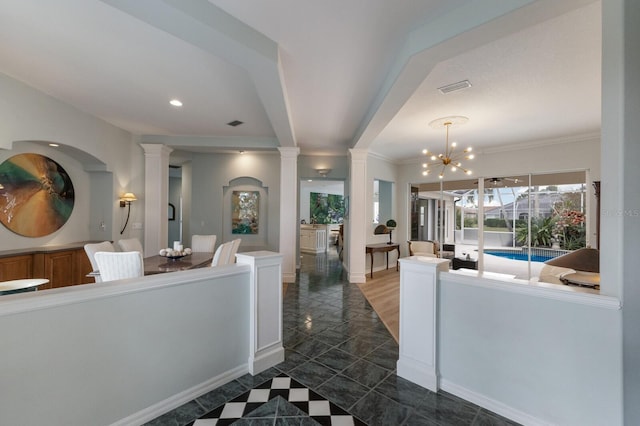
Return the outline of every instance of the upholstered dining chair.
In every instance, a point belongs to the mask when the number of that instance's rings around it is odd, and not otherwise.
[[[240,239],[236,239],[232,241],[232,248],[230,253],[229,254],[229,258],[228,262],[231,263],[236,263],[236,255],[237,253],[242,240]]]
[[[192,235],[191,250],[194,252],[205,252],[214,253],[215,249],[215,245],[217,237],[216,235]]]
[[[95,257],[95,253],[100,252],[115,252],[115,249],[113,245],[110,241],[106,241],[98,243],[89,243],[84,245],[84,249],[91,264],[93,271],[99,271]],[[98,275],[93,278],[95,278],[95,282],[101,282],[102,278]]]
[[[128,239],[122,239],[118,241],[118,245],[122,252],[137,251],[142,254],[144,253],[142,245],[137,238],[132,238]]]
[[[234,241],[228,241],[230,242],[223,243],[217,248],[214,254],[211,266],[215,267],[218,266],[224,266],[233,262],[230,262],[231,254],[233,250]]]
[[[138,251],[130,251],[128,252],[96,252],[95,257],[102,282],[111,281],[129,278],[140,277],[144,275],[144,267],[142,253]]]

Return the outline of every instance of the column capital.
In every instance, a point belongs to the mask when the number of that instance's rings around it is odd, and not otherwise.
[[[369,152],[367,149],[349,149],[349,156],[352,161],[364,161],[367,159]]]
[[[154,144],[140,143],[140,146],[143,148],[145,155],[169,155],[174,149],[162,144]]]
[[[299,155],[300,151],[300,147],[277,147],[280,152],[281,158],[295,158]]]

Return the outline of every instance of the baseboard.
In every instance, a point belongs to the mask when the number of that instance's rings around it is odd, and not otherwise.
[[[470,390],[444,379],[440,379],[440,386],[441,389],[473,403],[481,407],[496,413],[511,420],[526,426],[550,426],[553,424],[544,421],[486,396]]]
[[[113,423],[111,426],[119,426],[142,425],[170,411],[227,383],[248,373],[249,372],[248,365],[244,364],[210,379],[182,392],[181,392],[129,416]]]
[[[283,272],[282,275],[282,281],[285,283],[295,283],[296,277],[296,273],[287,273]]]
[[[404,358],[401,355],[400,358],[397,362],[397,375],[434,392],[437,392],[438,386],[438,376],[425,365],[410,359]]]
[[[254,357],[250,357],[248,363],[249,371],[252,375],[256,375],[284,361],[285,352],[280,342],[278,346],[265,351],[261,351]]]
[[[360,273],[349,273],[348,275],[348,279],[350,283],[365,283],[366,281],[366,274]]]

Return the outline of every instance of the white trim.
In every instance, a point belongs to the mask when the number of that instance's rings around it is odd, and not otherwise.
[[[521,424],[529,426],[549,426],[553,423],[549,423],[502,403],[493,399],[465,388],[445,379],[440,379],[440,386],[441,389],[482,407]]]
[[[249,357],[248,361],[249,371],[252,375],[256,375],[284,361],[285,357],[285,351],[280,341],[268,348],[262,349]]]
[[[397,375],[434,392],[437,392],[439,385],[439,378],[437,374],[434,374],[433,368],[420,361],[412,359],[406,356],[400,356],[400,358],[397,362],[396,366],[397,370]]]
[[[523,280],[516,280],[504,281],[477,276],[462,275],[452,271],[443,273],[440,281],[444,281],[499,291],[504,291],[548,299],[608,309],[617,310],[621,310],[621,301],[617,298],[598,294],[586,293],[582,288],[551,284],[530,282]],[[447,285],[442,282],[441,285]]]
[[[177,394],[173,395],[166,399],[111,424],[111,426],[137,425],[144,424],[170,411],[223,385],[248,373],[249,371],[248,365],[245,364],[230,370]]]
[[[362,283],[366,283],[366,274],[358,273],[349,273],[348,275],[348,279],[349,283],[353,283],[357,284]]]
[[[65,287],[55,289],[2,296],[2,303],[0,303],[0,317],[20,313],[29,312],[52,307],[81,303],[86,301],[142,292],[152,289],[158,289],[186,284],[201,281],[250,273],[250,268],[245,265],[235,264],[229,266],[212,268],[208,267],[163,274],[158,274],[135,278],[95,284],[89,284]]]
[[[283,283],[295,283],[296,277],[296,273],[286,273],[284,271],[282,275]],[[300,266],[296,265],[297,269],[299,269],[299,267]]]
[[[556,146],[560,144],[566,144],[580,142],[586,142],[595,140],[600,141],[601,137],[600,131],[590,133],[554,138],[532,141],[525,142],[512,145],[493,146],[489,146],[485,148],[480,148],[480,154],[492,154],[502,152],[508,152],[528,149],[549,146]]]

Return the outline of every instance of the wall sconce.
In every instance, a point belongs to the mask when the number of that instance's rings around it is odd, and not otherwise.
[[[128,223],[130,215],[131,203],[132,201],[136,201],[137,197],[132,193],[128,192],[123,195],[120,199],[120,206],[121,208],[128,207],[127,216],[125,223],[120,233],[122,235]]]
[[[327,176],[331,171],[331,169],[316,169],[316,171],[321,177],[326,178]]]

